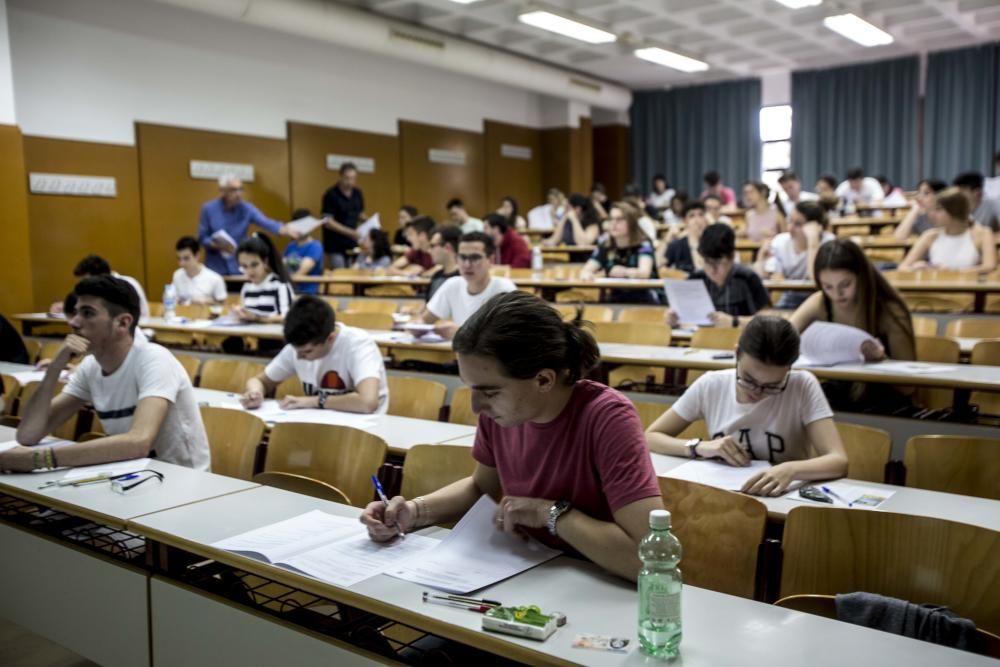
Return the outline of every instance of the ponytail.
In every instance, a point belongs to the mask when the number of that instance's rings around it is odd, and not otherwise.
[[[237,254],[246,253],[258,256],[268,265],[272,273],[276,274],[281,282],[286,283],[290,282],[289,276],[282,260],[279,256],[276,247],[267,235],[258,233],[242,241],[237,248]]]

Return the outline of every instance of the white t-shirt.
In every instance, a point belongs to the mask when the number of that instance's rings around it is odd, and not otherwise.
[[[771,255],[765,263],[765,270],[769,273],[781,272],[786,279],[793,280],[808,279],[808,250],[804,250],[800,253],[796,251],[794,242],[789,232],[782,232],[775,236],[770,245]],[[836,238],[831,232],[824,232],[821,237],[821,244]]]
[[[862,203],[874,203],[882,201],[885,196],[880,183],[875,179],[871,177],[863,177],[860,191],[855,191],[851,189],[850,180],[845,180],[836,188],[836,196],[845,202]]]
[[[664,209],[669,207],[673,198],[675,195],[675,189],[669,188],[660,193],[654,192],[650,193],[647,199],[647,203],[658,209]]]
[[[821,419],[833,417],[833,413],[817,379],[807,371],[793,370],[789,372],[787,388],[781,394],[768,396],[756,403],[738,403],[736,398],[735,368],[709,372],[698,378],[673,405],[672,409],[688,423],[704,418],[711,439],[729,435],[751,452],[752,458],[777,463],[808,458],[806,426]]]
[[[455,276],[443,283],[428,303],[427,308],[432,314],[443,320],[451,320],[460,326],[475,313],[484,303],[497,294],[511,292],[517,289],[515,284],[510,279],[499,277],[492,277],[484,290],[478,294],[473,295],[469,294],[466,280],[461,276]]]
[[[129,276],[123,275],[113,271],[111,275],[116,278],[124,280],[130,284],[136,291],[139,297],[140,309],[140,318],[148,318],[150,315],[149,305],[146,295],[142,286],[137,279]]]
[[[100,366],[92,355],[87,356],[70,378],[64,390],[68,394],[93,405],[104,431],[111,436],[130,431],[137,404],[146,397],[161,397],[171,402],[152,448],[157,458],[175,464],[206,471],[210,469],[210,451],[206,433],[190,380],[182,365],[166,348],[153,343],[147,343],[142,345],[134,344],[120,367],[108,376],[104,376]]]
[[[299,377],[307,395],[316,395],[321,391],[328,395],[338,395],[354,392],[361,381],[370,378],[377,378],[379,402],[375,414],[385,414],[388,408],[389,394],[383,358],[377,344],[365,330],[337,323],[338,334],[330,353],[321,359],[313,360],[298,359],[293,345],[286,345],[266,367],[265,374],[272,382],[279,383],[295,375]]]
[[[220,302],[225,301],[227,294],[225,282],[221,275],[203,265],[200,272],[193,277],[189,277],[184,269],[178,268],[173,275],[172,282],[177,294],[178,302],[183,304]]]

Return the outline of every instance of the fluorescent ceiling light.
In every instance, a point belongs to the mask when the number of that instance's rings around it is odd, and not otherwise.
[[[823,0],[774,0],[777,2],[791,9],[799,9],[807,7],[816,6],[820,5]],[[452,0],[457,1],[459,0]]]
[[[479,0],[450,0],[453,2],[459,4],[471,4],[478,1]]]
[[[706,71],[710,68],[707,63],[664,49],[657,47],[648,47],[635,50],[634,55],[639,58],[656,64],[672,68],[680,71],[689,73]]]
[[[891,35],[853,14],[849,13],[835,16],[826,17],[823,22],[825,27],[865,47],[890,44],[895,40]]]
[[[597,28],[544,11],[534,11],[519,15],[517,20],[528,25],[592,44],[615,42],[617,38],[614,34]]]

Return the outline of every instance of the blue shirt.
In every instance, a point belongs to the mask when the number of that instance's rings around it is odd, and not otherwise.
[[[205,266],[223,275],[235,275],[240,274],[236,255],[225,257],[218,251],[211,248],[212,235],[220,230],[225,230],[235,241],[237,245],[247,237],[248,229],[252,223],[274,234],[279,233],[282,224],[267,217],[255,206],[247,202],[242,202],[231,209],[226,209],[220,197],[204,204],[201,210],[198,233],[199,241],[205,249]]]
[[[284,253],[284,260],[290,276],[298,271],[303,259],[310,258],[314,261],[314,265],[307,275],[312,276],[321,276],[323,271],[323,246],[319,241],[306,238],[299,242],[293,242],[288,245]],[[319,285],[315,283],[295,283],[296,291],[303,294],[317,294]]]

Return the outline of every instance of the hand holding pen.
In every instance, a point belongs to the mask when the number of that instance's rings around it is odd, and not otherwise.
[[[372,475],[371,479],[378,495],[382,502],[384,510],[388,510],[390,507],[390,502],[386,495],[382,486],[376,475]],[[394,526],[398,535],[405,538],[405,534],[396,521],[391,525]],[[383,519],[385,519],[386,515],[383,511]],[[391,524],[386,523],[387,526]]]

